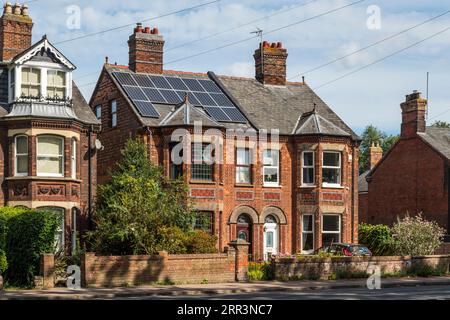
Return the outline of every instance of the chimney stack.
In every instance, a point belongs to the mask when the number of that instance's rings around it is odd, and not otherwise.
[[[17,3],[14,5],[8,2],[4,6],[3,16],[0,19],[0,61],[8,61],[27,49],[32,45],[32,32],[33,24],[32,20],[29,16],[28,6]]]
[[[143,28],[141,23],[138,23],[134,31],[133,35],[131,35],[128,42],[129,46],[129,69],[135,72],[158,74],[163,74],[163,55],[164,41],[157,28],[152,29],[148,27]]]
[[[256,50],[254,55],[256,74],[256,79],[263,84],[285,86],[286,84],[286,65],[288,54],[286,49],[284,49],[281,42],[275,43],[270,43],[266,41],[260,44],[260,48]]]
[[[426,122],[425,118],[427,109],[427,100],[421,97],[421,93],[415,90],[412,94],[406,96],[406,101],[401,104],[402,115],[401,138],[409,138],[413,137],[418,133],[425,132],[426,128]]]
[[[381,148],[379,143],[372,143],[371,147],[369,149],[369,159],[370,169],[374,168],[382,158],[383,156],[383,149]]]

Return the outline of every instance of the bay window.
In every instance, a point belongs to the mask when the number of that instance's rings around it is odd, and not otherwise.
[[[341,216],[336,214],[324,214],[322,217],[322,246],[328,246],[334,243],[341,243]]]
[[[279,173],[279,150],[265,150],[263,156],[263,168],[264,186],[278,186],[280,182]]]
[[[37,175],[41,176],[64,177],[64,138],[55,136],[39,136],[37,139]]]
[[[74,179],[78,178],[77,177],[77,143],[76,139],[72,139],[71,158],[71,177]]]
[[[238,148],[236,152],[236,183],[241,184],[250,184],[251,182],[251,167],[250,150],[248,149],[242,148]]]
[[[211,155],[209,151],[209,146],[205,144],[194,143],[192,146],[192,153],[191,176],[191,180],[208,181],[213,181],[213,165]]]
[[[302,186],[313,186],[315,183],[315,169],[314,156],[314,152],[312,151],[304,151],[302,155]]]
[[[342,173],[341,162],[341,153],[337,152],[325,151],[323,153],[322,176],[323,187],[337,187],[341,186]]]
[[[65,99],[66,95],[66,73],[62,71],[54,70],[48,70],[47,73],[47,97],[52,99]]]
[[[60,222],[57,227],[55,234],[55,253],[61,252],[64,250],[65,244],[65,210],[64,208],[56,207],[39,207],[38,210],[52,213],[60,215],[61,219]]]
[[[26,136],[17,136],[15,139],[15,175],[18,176],[27,176],[28,174],[28,137]]]
[[[32,97],[36,98],[40,97],[41,93],[41,70],[36,68],[24,67],[23,66],[21,74],[22,78],[21,91],[21,95],[25,97]]]
[[[314,215],[310,214],[306,214],[302,216],[302,249],[302,253],[312,253],[314,250]]]

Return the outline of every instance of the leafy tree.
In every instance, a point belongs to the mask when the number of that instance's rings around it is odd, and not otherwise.
[[[358,234],[359,239],[359,243],[364,245],[368,247],[375,256],[383,256],[390,255],[393,241],[391,231],[389,227],[385,225],[378,225],[360,224]]]
[[[435,221],[428,221],[423,218],[422,214],[418,214],[417,216],[412,217],[408,215],[402,219],[398,219],[398,221],[391,229],[393,240],[393,249],[396,254],[405,256],[408,255],[415,256],[430,255],[434,254],[435,251],[442,243],[443,238],[445,234],[445,230],[439,226]]]
[[[362,135],[362,140],[360,148],[360,154],[359,165],[361,174],[370,169],[369,158],[369,148],[375,143],[379,144],[383,150],[384,153],[388,152],[392,147],[398,140],[400,136],[393,135],[389,135],[372,125],[367,126]]]
[[[443,121],[437,121],[431,126],[435,127],[442,128],[450,128],[450,123]]]
[[[176,180],[170,180],[166,178],[161,167],[153,165],[148,159],[147,147],[141,140],[129,140],[122,152],[122,158],[118,164],[116,170],[110,173],[112,178],[110,182],[99,187],[98,198],[95,217],[96,229],[88,234],[88,238],[94,250],[101,254],[125,255],[130,254],[153,254],[161,250],[178,253],[184,241],[184,233],[191,231],[196,214],[192,208],[188,194],[188,187],[182,179]]]

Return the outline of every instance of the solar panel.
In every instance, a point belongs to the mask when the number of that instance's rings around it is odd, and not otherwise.
[[[189,89],[190,91],[199,92],[205,92],[205,91],[198,81],[196,79],[188,78],[182,78],[183,81]]]
[[[183,79],[172,77],[166,77],[166,80],[169,82],[173,89],[178,90],[184,91],[188,91],[189,90],[187,86],[186,86],[182,80]]]
[[[140,87],[153,88],[154,86],[154,85],[150,79],[147,75],[137,74],[135,74],[134,77],[135,80]]]
[[[205,107],[204,108],[208,114],[216,120],[219,121],[231,121],[231,119],[223,112],[221,108],[217,107],[207,107],[209,106]]]
[[[202,105],[203,106],[217,106],[217,105],[213,99],[212,99],[208,93],[196,92],[195,91],[194,95]]]
[[[180,98],[176,92],[172,90],[158,90],[169,104],[178,104],[182,102],[184,98]]]
[[[161,89],[172,89],[172,88],[169,83],[164,77],[158,76],[150,76],[150,78],[154,84],[156,88]]]
[[[150,88],[145,88],[141,89],[143,90],[149,101],[151,101],[155,103],[166,103],[166,101],[159,91],[158,89]]]
[[[135,74],[127,72],[118,72],[116,71],[112,73],[132,101],[141,115],[145,117],[158,117],[160,116],[153,103],[157,103],[175,105],[180,103],[184,100],[186,93],[189,95],[189,102],[193,105],[199,107],[203,107],[207,114],[217,121],[226,122],[235,122],[244,123],[248,121],[241,112],[214,81],[207,79],[185,78],[173,76]]]
[[[145,117],[159,117],[159,115],[154,106],[150,101],[142,101],[136,100],[134,102],[140,114]]]
[[[114,72],[113,74],[119,82],[122,85],[126,85],[137,86],[137,84],[134,80],[132,76],[132,74],[123,72]]]
[[[222,93],[221,89],[212,81],[210,80],[198,80],[199,82],[205,90],[206,92],[213,93]]]
[[[129,97],[133,100],[147,100],[147,98],[146,96],[140,87],[132,86],[126,86],[124,85],[123,87]]]
[[[225,107],[234,107],[234,105],[228,97],[222,93],[219,94],[215,93],[210,93],[210,96],[213,98],[217,105]]]

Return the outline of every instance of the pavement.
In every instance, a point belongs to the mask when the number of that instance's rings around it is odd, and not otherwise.
[[[116,288],[83,288],[79,290],[72,290],[65,288],[57,288],[49,290],[10,290],[0,291],[0,300],[84,300],[107,299],[115,299],[135,297],[157,297],[166,296],[177,297],[195,296],[230,295],[256,293],[285,292],[299,292],[317,290],[352,289],[367,289],[366,279],[358,279],[354,280],[300,281],[282,282],[274,281],[262,282],[215,284],[155,286],[147,286]],[[450,276],[446,277],[410,278],[385,278],[381,279],[381,289],[390,288],[429,286],[450,286]]]

